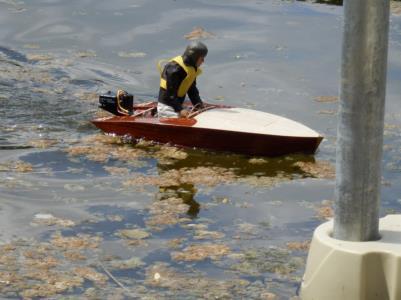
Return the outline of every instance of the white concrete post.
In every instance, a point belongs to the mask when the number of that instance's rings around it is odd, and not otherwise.
[[[387,61],[389,16],[389,0],[344,0],[344,24],[340,94],[340,101],[337,140],[336,175],[334,228],[333,237],[337,239],[352,241],[369,241],[378,239],[381,169],[384,117]]]

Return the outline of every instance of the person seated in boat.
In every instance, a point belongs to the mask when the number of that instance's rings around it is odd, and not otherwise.
[[[208,52],[208,50],[205,44],[199,41],[196,41],[191,43],[187,46],[183,55],[172,58],[162,69],[159,61],[159,71],[161,72],[161,76],[158,103],[158,116],[170,118],[179,117],[188,117],[189,111],[182,106],[187,94],[193,106],[199,109],[203,107],[203,103],[199,95],[199,91],[196,85],[196,77],[201,74],[202,70],[200,68]]]

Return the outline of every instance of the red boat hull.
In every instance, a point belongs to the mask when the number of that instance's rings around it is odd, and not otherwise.
[[[200,148],[261,156],[278,156],[293,153],[297,153],[314,154],[322,140],[322,136],[314,137],[279,136],[253,133],[192,127],[193,119],[172,119],[160,120],[156,118],[137,118],[126,116],[123,117],[112,117],[93,120],[92,123],[104,132],[119,135],[128,135],[135,138],[143,138],[147,140],[152,140],[161,143],[168,143],[179,146]]]

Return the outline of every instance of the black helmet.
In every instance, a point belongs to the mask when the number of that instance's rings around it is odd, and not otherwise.
[[[199,57],[206,57],[206,56],[208,52],[207,46],[203,43],[199,41],[193,41],[187,46],[183,56],[184,61],[189,62],[191,65],[195,65]]]

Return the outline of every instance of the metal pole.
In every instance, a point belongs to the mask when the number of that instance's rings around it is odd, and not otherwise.
[[[379,239],[378,221],[379,215],[383,134],[386,79],[388,43],[389,11],[389,0],[344,0],[344,24],[340,94],[340,101],[337,139],[335,205],[334,227],[333,238],[351,241],[367,241]]]

